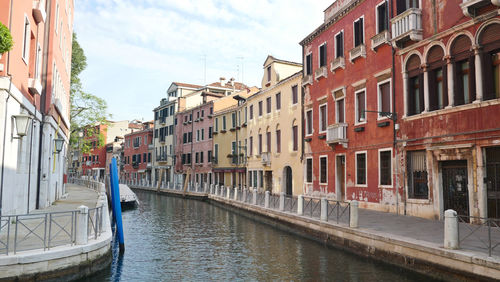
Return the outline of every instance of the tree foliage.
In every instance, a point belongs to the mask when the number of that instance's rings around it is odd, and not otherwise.
[[[1,23],[0,24],[0,56],[4,53],[9,51],[12,49],[13,45],[13,41],[12,36],[9,30],[6,26]]]
[[[99,132],[94,129],[97,124],[105,124],[110,116],[107,112],[107,105],[105,100],[90,93],[84,92],[80,78],[80,74],[87,68],[87,59],[83,50],[77,40],[77,36],[73,32],[71,70],[71,85],[70,92],[71,108],[70,112],[71,126],[71,136],[70,143],[74,148],[78,147],[84,153],[88,153],[92,148],[92,142],[97,140],[96,147],[100,147],[104,145],[104,136]],[[88,138],[81,138],[85,136]]]

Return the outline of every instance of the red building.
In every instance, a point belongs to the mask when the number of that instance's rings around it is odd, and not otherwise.
[[[107,131],[108,125],[106,124],[96,125],[92,130],[92,133],[86,132],[84,134],[84,138],[91,144],[91,148],[90,152],[82,155],[82,175],[91,176],[97,179],[103,179],[105,174],[106,154],[106,146],[100,145],[99,139],[99,135],[102,135],[103,140],[107,140]]]
[[[394,145],[393,122],[390,117],[394,106],[392,95],[392,51],[389,40],[389,2],[382,0],[338,0],[324,11],[325,18],[323,23],[302,41],[304,66],[303,90],[304,102],[304,194],[332,197],[341,200],[359,200],[361,207],[368,207],[381,210],[395,210],[397,200],[393,174]]]
[[[153,149],[153,122],[150,123],[145,123],[143,130],[133,132],[126,135],[125,134],[123,154],[123,176],[125,180],[132,181],[147,182],[148,184],[151,180],[151,168],[152,166],[151,153]]]
[[[459,215],[500,218],[500,46],[500,20],[499,11],[500,1],[482,0],[440,1],[439,5],[434,6],[433,1],[395,1],[393,10],[394,16],[391,21],[393,33],[392,40],[397,49],[395,69],[398,79],[396,84],[397,110],[401,117],[398,138],[399,187],[402,195],[402,211],[407,214],[433,218],[443,218],[444,210],[455,209]]]
[[[175,146],[176,162],[175,169],[176,173],[183,175],[183,184],[188,172],[192,181],[201,185],[205,183],[213,184],[212,171],[211,167],[213,154],[212,150],[213,146],[212,138],[213,130],[213,121],[212,117],[213,111],[213,101],[205,102],[199,106],[185,110],[176,114],[177,125],[175,129],[176,142]],[[212,93],[203,93],[204,101],[206,101],[206,95],[211,96],[210,99],[221,97],[221,95],[216,95]]]

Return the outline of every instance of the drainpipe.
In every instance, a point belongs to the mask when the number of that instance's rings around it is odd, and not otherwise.
[[[1,176],[0,187],[0,216],[2,216],[3,189],[4,183],[5,158],[5,148],[6,140],[7,118],[7,114],[8,102],[10,98],[11,89],[12,85],[12,76],[10,73],[10,52],[11,51],[7,52],[7,74],[9,77],[9,88],[7,97],[5,103],[4,129],[3,139],[2,156]],[[11,31],[12,23],[13,0],[10,1],[9,22],[9,31]]]
[[[305,143],[304,136],[305,135],[304,128],[304,89],[301,85],[300,89],[301,109],[301,114],[300,119],[301,117],[302,128],[301,132],[302,136],[301,141],[301,155],[300,160],[302,163],[304,156],[304,147]],[[302,64],[303,68],[302,72],[304,72],[304,46],[302,46]],[[297,91],[299,91],[299,89],[297,86]]]
[[[45,23],[44,46],[44,50],[42,70],[42,77],[43,85],[40,105],[41,119],[39,131],[39,140],[38,163],[37,188],[36,199],[36,209],[40,209],[40,193],[41,185],[42,163],[43,135],[43,129],[45,122],[46,100],[47,91],[47,87],[48,61],[48,52],[50,33],[51,7],[51,1],[46,1],[46,7],[47,15]]]

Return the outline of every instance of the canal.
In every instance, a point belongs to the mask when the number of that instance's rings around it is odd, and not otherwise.
[[[410,271],[357,256],[281,230],[216,206],[204,202],[160,195],[149,192],[136,191],[141,204],[137,209],[125,211],[123,217],[125,232],[125,255],[119,259],[115,258],[110,268],[86,279],[86,281],[200,281],[257,280],[360,281],[411,281],[432,280]]]

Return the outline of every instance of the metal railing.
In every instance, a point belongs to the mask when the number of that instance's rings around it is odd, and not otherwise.
[[[488,250],[488,256],[492,257],[492,251],[499,250],[500,242],[500,219],[496,218],[486,218],[462,215],[458,215],[459,228],[458,229],[459,247],[465,243],[467,239],[472,238],[477,239],[475,246],[481,248]],[[472,221],[476,223],[475,225],[469,224]],[[465,232],[464,232],[459,229],[465,229]]]
[[[269,199],[269,208],[274,209],[279,209],[279,202],[280,198],[279,195],[276,195],[270,194]]]
[[[297,211],[297,199],[298,198],[286,195],[285,194],[284,205],[284,210],[290,212],[296,213]]]
[[[88,222],[87,235],[89,239],[93,238],[96,239],[102,234],[103,228],[103,206],[98,207],[94,208],[88,210]]]
[[[345,223],[349,223],[350,219],[350,203],[348,202],[344,202],[332,200],[327,200],[327,219],[333,218],[335,219],[337,224],[341,221]]]
[[[317,217],[318,219],[320,216],[320,207],[321,203],[320,199],[309,197],[303,197],[304,204],[303,211],[304,216],[308,216],[313,218]]]
[[[101,192],[101,187],[104,188],[104,183],[94,180],[90,179],[76,178],[70,177],[69,179],[68,177],[68,182],[74,184],[81,185],[79,186],[84,186],[97,192]]]
[[[265,193],[257,193],[257,205],[262,206],[264,206],[265,202]]]

